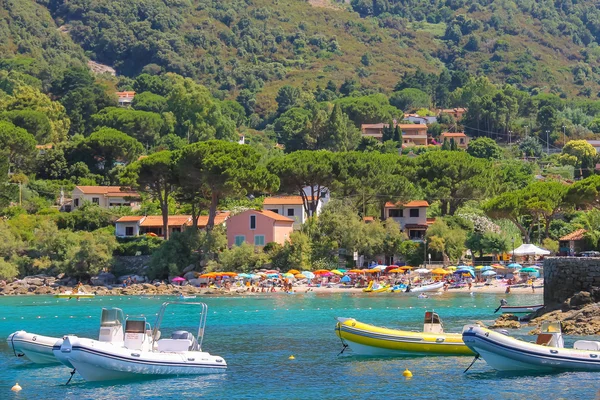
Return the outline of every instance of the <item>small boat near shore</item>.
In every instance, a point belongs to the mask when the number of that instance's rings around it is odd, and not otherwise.
[[[370,281],[367,287],[363,289],[363,292],[372,293],[379,293],[386,292],[390,291],[391,287],[389,284],[383,284],[375,283],[372,281]]]
[[[520,306],[510,306],[508,305],[504,306],[500,306],[500,311],[504,314],[508,313],[512,314],[516,314],[523,313],[527,314],[535,312],[540,309],[544,307],[543,303],[542,305]]]
[[[407,292],[411,293],[426,292],[436,292],[442,289],[444,285],[444,282],[434,282],[436,283],[427,284],[419,286],[411,286],[407,288]]]
[[[88,293],[78,290],[73,290],[71,291],[67,291],[60,293],[54,295],[55,298],[63,298],[70,299],[74,298],[78,299],[85,298],[94,298],[96,294],[92,293]]]
[[[543,322],[541,332],[538,336],[535,344],[521,340],[475,325],[466,325],[462,335],[465,345],[482,358],[493,368],[500,371],[600,371],[600,342],[595,341],[579,340],[575,342],[572,349],[565,348],[561,329],[560,322]]]
[[[59,361],[72,368],[87,381],[102,381],[124,379],[141,376],[192,375],[222,373],[226,371],[227,365],[223,358],[201,351],[208,308],[205,303],[181,302],[164,302],[159,312],[153,330],[144,317],[130,317],[123,321],[122,316],[114,320],[115,326],[125,326],[124,338],[123,342],[106,342],[72,336],[67,336],[53,347],[54,354]],[[196,305],[201,306],[200,321],[197,336],[185,330],[176,330],[167,338],[161,338],[161,323],[166,309],[169,304]]]
[[[40,335],[21,330],[15,332],[8,336],[7,341],[16,357],[24,357],[36,364],[54,364],[59,363],[53,353],[53,347],[61,338]]]
[[[337,318],[336,333],[343,343],[351,349],[355,355],[374,356],[408,356],[445,355],[475,355],[463,342],[460,333],[444,333],[442,322],[436,312],[426,312],[424,321],[423,332],[416,332],[393,329],[366,324],[351,318]]]

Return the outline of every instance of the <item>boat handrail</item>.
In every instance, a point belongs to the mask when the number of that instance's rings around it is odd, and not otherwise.
[[[202,345],[208,311],[208,307],[205,303],[201,302],[188,302],[173,301],[169,302],[165,302],[162,304],[157,317],[152,334],[152,344],[151,348],[154,348],[154,345],[157,339],[156,338],[160,328],[165,310],[167,306],[172,304],[187,305],[197,305],[201,306],[201,311],[198,331],[197,336],[198,350],[200,351],[202,349]]]

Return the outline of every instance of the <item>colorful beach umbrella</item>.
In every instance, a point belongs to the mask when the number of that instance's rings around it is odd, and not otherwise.
[[[344,283],[352,281],[351,280],[351,278],[347,275],[343,277],[342,277],[340,281],[340,282],[344,282]]]
[[[331,273],[339,276],[343,276],[345,274],[339,270],[335,269],[330,271]]]
[[[307,271],[303,271],[302,274],[303,275],[307,278],[309,279],[313,279],[315,278],[315,274],[313,272]]]
[[[296,274],[293,276],[297,279],[304,279],[308,278],[304,275],[300,273]]]
[[[320,269],[312,272],[316,275],[326,274],[331,272],[328,270],[322,269]]]
[[[487,270],[482,273],[483,276],[493,276],[497,274],[495,271],[491,270]]]
[[[516,263],[511,263],[510,265],[509,263],[507,267],[513,269],[519,269],[523,267],[520,264]]]
[[[454,271],[458,268],[454,266],[449,266],[445,268],[446,270],[450,271]]]
[[[476,270],[483,270],[485,267],[482,265],[478,265],[480,266],[476,266],[475,269]]]
[[[287,271],[287,273],[295,275],[298,274],[300,274],[300,271],[294,269],[290,269],[292,270]]]
[[[484,272],[487,271],[495,269],[491,266],[485,266],[480,270]]]
[[[528,267],[520,270],[521,273],[534,273],[538,272],[538,270],[534,268]]]
[[[395,268],[388,271],[390,273],[403,273],[404,271],[403,269],[399,268]]]
[[[432,274],[441,275],[446,275],[451,273],[451,272],[446,270],[442,268],[437,268],[431,271]]]
[[[363,274],[364,272],[363,270],[357,269],[352,269],[348,271],[347,272],[359,274]]]
[[[412,272],[415,272],[421,274],[426,274],[431,272],[431,271],[425,268],[419,268]]]

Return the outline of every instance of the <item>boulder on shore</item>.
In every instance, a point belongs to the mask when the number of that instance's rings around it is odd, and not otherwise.
[[[596,335],[600,334],[600,289],[593,287],[591,291],[582,291],[577,293],[563,303],[560,310],[554,310],[537,316],[528,324],[537,327],[529,333],[532,334],[539,334],[542,323],[547,321],[552,322],[561,322],[562,332],[567,335]]]
[[[492,329],[507,329],[505,328],[514,329],[519,329],[521,326],[521,324],[518,317],[512,314],[503,314],[494,322],[495,323],[487,328]]]

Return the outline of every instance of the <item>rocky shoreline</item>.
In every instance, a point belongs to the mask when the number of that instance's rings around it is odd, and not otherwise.
[[[245,289],[233,289],[228,291],[223,289],[201,288],[190,285],[181,286],[168,283],[153,284],[151,283],[134,283],[125,287],[116,285],[109,285],[95,286],[85,285],[81,286],[80,291],[86,293],[92,293],[98,296],[152,296],[175,295],[210,295],[214,294],[225,295],[230,295],[246,293]],[[53,295],[63,293],[74,288],[76,286],[70,282],[66,283],[55,278],[49,277],[27,277],[27,278],[0,286],[0,296],[39,295]]]
[[[548,321],[561,323],[562,331],[565,335],[585,336],[592,335],[600,335],[600,288],[593,288],[589,291],[580,291],[561,304],[558,304],[553,307],[545,307],[529,317],[529,320],[523,323],[519,321],[519,317],[511,314],[503,314],[488,328],[493,329],[517,329],[527,326],[536,327],[528,333],[534,335],[540,334],[540,328],[542,323]]]

